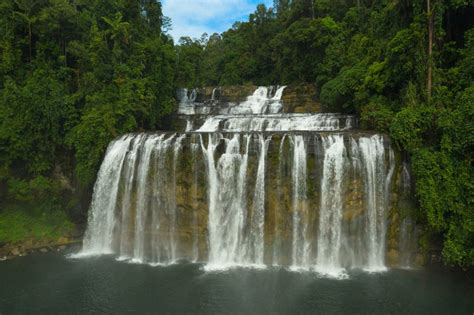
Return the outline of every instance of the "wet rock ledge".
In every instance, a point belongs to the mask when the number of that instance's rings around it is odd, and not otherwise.
[[[283,112],[286,113],[311,113],[322,112],[322,108],[318,98],[316,85],[308,84],[302,84],[298,85],[290,85],[285,88],[282,96]],[[203,103],[211,101],[213,92],[214,90],[214,100],[218,102],[227,103],[239,103],[245,101],[257,88],[257,86],[251,85],[241,85],[239,86],[234,86],[214,87],[214,86],[198,88],[196,90],[197,93],[195,101],[199,103]]]
[[[34,253],[38,253],[59,252],[64,251],[68,248],[82,243],[83,231],[78,231],[72,234],[74,235],[67,236],[63,236],[55,240],[51,240],[47,241],[30,239],[22,242],[14,243],[0,243],[0,261],[4,261],[18,257],[25,256]]]

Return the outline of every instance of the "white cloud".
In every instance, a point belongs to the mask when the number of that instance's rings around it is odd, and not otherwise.
[[[205,32],[210,35],[215,32],[222,32],[230,28],[235,21],[246,20],[249,14],[255,11],[256,3],[264,1],[267,5],[273,2],[270,0],[263,0],[259,1],[251,0],[162,0],[164,14],[172,19],[172,29],[170,33],[176,41],[182,36],[189,36],[193,38],[198,38]]]

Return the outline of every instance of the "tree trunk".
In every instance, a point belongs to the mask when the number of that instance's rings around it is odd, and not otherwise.
[[[31,23],[32,22],[28,21],[28,27],[29,43],[29,58],[30,64],[32,61],[32,34]]]
[[[427,98],[428,102],[430,101],[432,92],[432,61],[433,39],[434,32],[433,17],[433,13],[431,7],[431,0],[427,0],[427,4],[428,24],[428,59],[427,80]]]

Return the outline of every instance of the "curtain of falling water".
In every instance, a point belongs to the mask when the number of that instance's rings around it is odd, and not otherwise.
[[[385,154],[382,136],[375,135],[370,138],[360,138],[359,143],[360,152],[363,163],[365,183],[365,187],[367,206],[368,252],[368,261],[366,269],[374,270],[385,269],[384,259],[385,247],[386,223],[385,210],[386,206],[385,197],[387,199],[385,185],[386,183]]]
[[[245,136],[245,151],[241,154],[240,135],[236,134],[230,139],[224,139],[220,136],[209,136],[207,149],[202,145],[204,154],[207,160],[207,165],[209,192],[209,265],[214,268],[219,268],[244,262],[242,243],[246,235],[243,235],[244,225],[247,215],[246,200],[245,196],[246,190],[246,180],[249,144],[249,136]],[[221,140],[226,141],[226,150],[216,162],[214,158],[216,148]]]
[[[253,200],[253,207],[250,219],[250,232],[245,236],[249,241],[244,248],[246,251],[244,259],[248,264],[264,265],[264,231],[265,209],[265,164],[268,146],[271,137],[266,139],[263,135],[258,135],[259,155],[256,181]]]
[[[131,208],[132,202],[131,198],[134,185],[135,174],[139,164],[138,149],[141,144],[142,137],[138,137],[134,139],[133,138],[131,150],[126,155],[126,160],[124,164],[124,172],[123,174],[124,180],[122,195],[121,214],[121,220],[120,224],[121,228],[120,239],[120,259],[125,260],[131,258],[133,248],[132,244],[134,237],[130,232],[128,228],[132,222],[132,213],[128,210]]]
[[[88,226],[84,240],[83,252],[87,254],[101,254],[112,253],[113,231],[115,216],[115,208],[120,179],[124,162],[128,148],[133,137],[129,136],[125,136],[111,143],[108,148],[94,187],[94,191],[91,209],[89,213]]]
[[[267,223],[265,203],[267,190],[271,188],[266,185],[268,147],[273,141],[269,136],[246,134],[223,135],[214,133],[207,136],[207,141],[199,134],[194,136],[200,140],[191,144],[190,153],[194,164],[200,147],[205,161],[207,183],[203,189],[208,195],[208,268],[224,268],[237,265],[262,266],[265,262],[264,231],[274,231],[275,244],[271,244],[271,264],[282,265],[284,256],[290,256],[289,263],[295,269],[314,269],[325,273],[356,267],[371,270],[383,270],[385,266],[385,248],[387,209],[389,205],[390,185],[395,163],[393,152],[384,143],[383,137],[378,135],[354,137],[343,134],[327,134],[318,136],[317,149],[322,154],[315,157],[309,155],[308,145],[315,136],[289,133],[277,144],[278,160],[278,198],[283,198],[282,186],[287,183],[282,176],[283,165],[290,165],[289,188],[285,193],[290,194],[290,212],[275,212],[275,227],[270,230],[264,228]],[[116,253],[120,258],[138,262],[169,264],[182,258],[199,259],[198,221],[195,212],[192,217],[192,246],[182,246],[179,235],[182,224],[177,203],[177,175],[180,171],[180,157],[189,140],[183,135],[153,135],[140,134],[125,136],[111,143],[98,176],[82,254],[97,254]],[[308,189],[308,161],[311,157],[319,159],[320,175],[313,177],[315,187],[319,187],[318,200]],[[346,186],[353,182],[360,183],[360,191],[353,187],[352,194],[363,194],[356,208],[350,208],[345,202]],[[190,197],[196,200],[198,168],[194,165]],[[287,234],[279,230],[278,222],[289,222]],[[255,167],[251,167],[249,158],[255,156]],[[192,253],[184,253],[184,248],[192,248]],[[282,246],[283,241],[290,241],[288,246]],[[285,140],[291,145],[285,147]],[[288,234],[289,240],[282,239]]]
[[[343,188],[344,172],[346,168],[346,151],[343,136],[339,135],[323,136],[322,141],[324,149],[324,157],[323,172],[321,182],[321,201],[319,221],[318,248],[316,263],[320,272],[329,274],[341,272],[341,260],[340,256],[342,232],[343,196],[344,198]]]
[[[292,173],[293,195],[292,209],[293,213],[293,227],[292,258],[292,267],[297,268],[302,267],[304,268],[308,266],[310,253],[310,241],[308,238],[308,222],[307,217],[309,209],[308,210],[307,189],[306,181],[307,175],[307,152],[305,140],[303,135],[296,135],[290,138],[293,146],[293,160]]]
[[[282,253],[283,255],[282,246],[282,237],[280,227],[280,222],[283,210],[281,203],[279,202],[274,212],[274,231],[273,240],[274,238],[273,246],[272,263],[274,266],[278,266],[282,264]],[[279,146],[278,163],[277,188],[278,194],[278,198],[281,202],[284,199],[283,193],[283,176],[285,161],[284,148],[286,137],[286,133],[282,138]]]

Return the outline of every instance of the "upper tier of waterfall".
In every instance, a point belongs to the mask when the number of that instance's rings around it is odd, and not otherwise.
[[[286,86],[279,87],[259,87],[243,101],[238,103],[220,103],[216,98],[216,89],[213,89],[211,99],[203,102],[196,102],[196,90],[189,91],[185,89],[178,90],[178,98],[180,102],[178,113],[186,118],[187,123],[186,131],[211,132],[278,131],[337,131],[348,130],[356,126],[356,120],[353,116],[329,113],[283,113],[282,97]]]
[[[281,98],[284,90],[286,86],[276,87],[262,87],[257,88],[252,95],[248,96],[245,101],[237,103],[232,103],[218,104],[222,106],[216,106],[218,101],[216,97],[216,89],[213,89],[211,99],[203,102],[196,102],[197,92],[194,88],[191,92],[187,89],[178,89],[177,94],[179,104],[178,113],[186,115],[201,114],[208,114],[212,112],[214,114],[255,114],[278,113],[282,111]]]
[[[251,267],[286,266],[294,270],[313,270],[328,276],[342,276],[349,267],[375,271],[385,270],[387,265],[409,265],[412,255],[399,255],[398,250],[411,250],[413,225],[406,213],[402,219],[397,211],[408,197],[409,174],[406,163],[401,163],[387,136],[357,131],[355,117],[328,113],[282,113],[282,97],[286,87],[260,87],[242,102],[217,106],[220,89],[213,89],[208,105],[195,105],[197,92],[180,90],[180,111],[191,117],[196,115],[196,106],[217,107],[218,115],[207,115],[200,125],[188,126],[188,132],[170,132],[127,134],[112,142],[109,146],[96,181],[87,230],[81,255],[116,254],[119,259],[134,262],[167,265],[181,260],[204,261],[208,270],[242,266]]]

